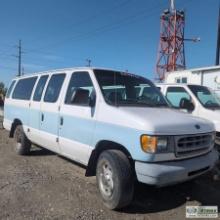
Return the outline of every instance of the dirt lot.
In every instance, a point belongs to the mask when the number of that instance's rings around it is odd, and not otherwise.
[[[4,130],[0,130],[0,219],[22,220],[29,219],[105,219],[144,219],[148,220],[152,219],[157,220],[162,219],[166,220],[173,219],[177,220],[185,219],[185,205],[218,205],[220,208],[220,181],[214,181],[212,174],[205,175],[192,183],[187,183],[161,189],[157,189],[139,184],[136,187],[135,197],[132,205],[118,212],[108,210],[103,207],[97,190],[95,178],[87,178],[84,176],[85,170],[84,168],[50,152],[42,149],[34,148],[30,156],[24,157],[16,155],[13,150],[13,141],[8,138],[8,133]]]

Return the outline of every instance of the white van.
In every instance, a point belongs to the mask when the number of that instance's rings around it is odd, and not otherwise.
[[[220,153],[220,101],[219,96],[215,93],[209,88],[205,86],[189,84],[181,84],[177,83],[175,84],[157,84],[157,86],[165,96],[170,103],[174,108],[182,110],[196,116],[209,120],[214,123],[216,131],[216,136],[215,141]]]
[[[4,119],[4,127],[10,132],[10,136],[15,138],[15,146],[17,153],[22,155],[30,153],[31,143],[48,149],[87,166],[86,171],[86,176],[92,176],[96,175],[98,187],[104,204],[111,209],[117,209],[129,204],[132,200],[135,179],[143,183],[159,186],[169,185],[189,180],[209,171],[214,167],[218,158],[214,145],[214,128],[213,124],[203,119],[199,119],[169,108],[166,100],[152,82],[140,76],[112,70],[93,68],[73,68],[39,73],[14,79],[11,84],[5,100]],[[145,87],[147,92],[141,96],[137,95],[140,87]]]

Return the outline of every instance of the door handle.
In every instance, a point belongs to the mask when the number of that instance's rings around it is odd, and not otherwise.
[[[60,118],[60,125],[62,126],[64,122],[64,120],[62,116]]]
[[[44,114],[42,112],[41,117],[41,121],[44,121]]]

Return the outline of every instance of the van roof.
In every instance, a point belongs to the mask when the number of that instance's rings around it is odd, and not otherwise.
[[[67,68],[57,69],[49,70],[38,72],[36,72],[19,76],[14,77],[14,79],[18,79],[25,78],[38,75],[47,74],[55,73],[70,72],[77,70],[83,70],[87,71],[96,69],[101,70],[106,70],[117,71],[121,71],[123,70],[119,70],[108,68],[92,67],[69,67],[71,68]]]
[[[159,85],[164,86],[162,85],[171,86],[186,86],[190,85],[194,86],[198,86],[198,85],[199,84],[184,83],[155,83],[155,85],[161,86]],[[201,86],[203,85],[199,85],[200,86]]]

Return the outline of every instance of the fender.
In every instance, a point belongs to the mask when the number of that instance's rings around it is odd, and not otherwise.
[[[104,140],[101,141],[97,143],[95,148],[92,152],[90,157],[89,160],[86,170],[85,176],[95,176],[96,174],[96,167],[99,156],[103,151],[113,149],[119,150],[123,152],[128,158],[132,166],[133,167],[134,167],[134,163],[130,153],[129,152],[125,147],[115,142]]]

